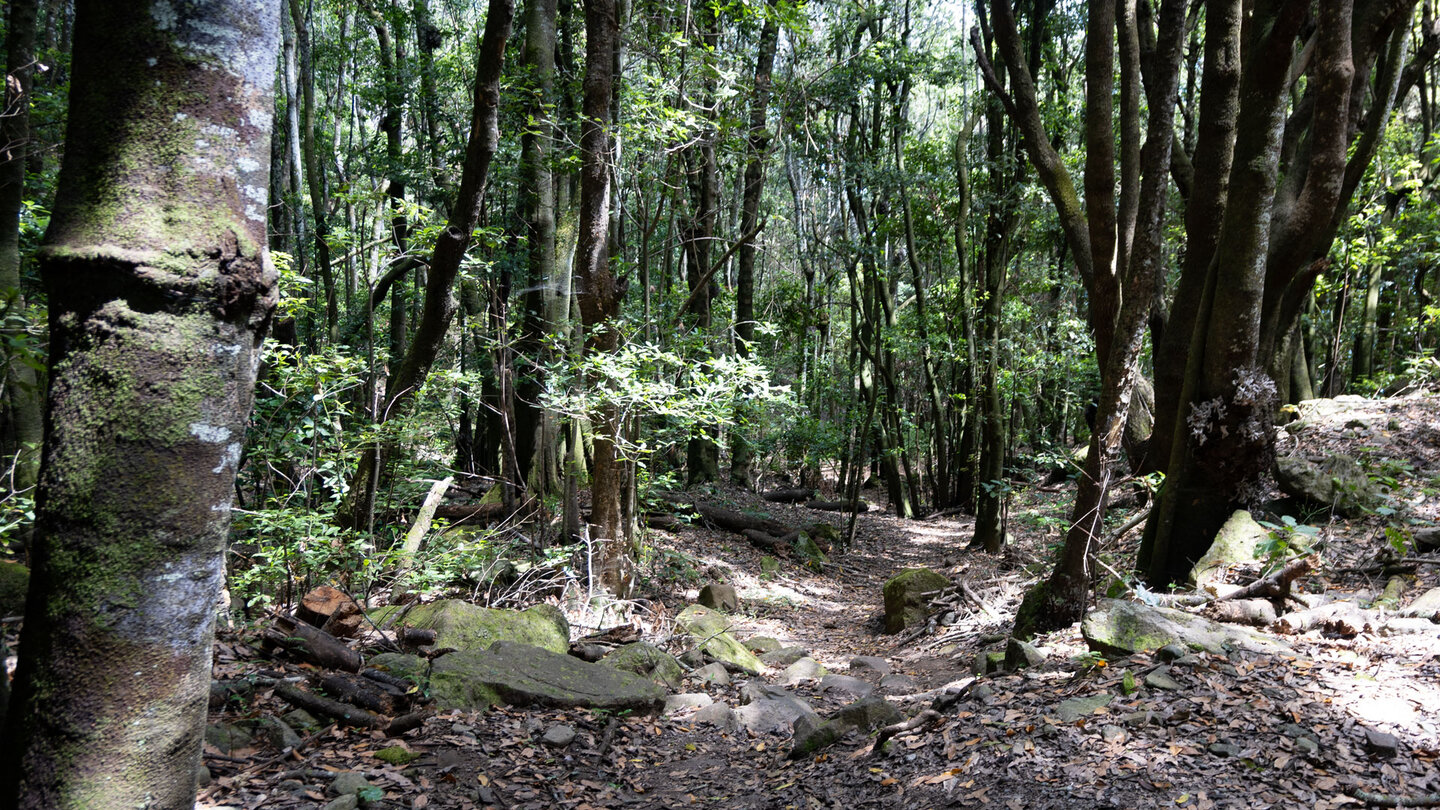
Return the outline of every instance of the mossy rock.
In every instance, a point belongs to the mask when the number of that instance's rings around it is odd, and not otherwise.
[[[422,754],[397,745],[385,748],[375,752],[374,756],[381,761],[391,765],[398,766],[406,765],[422,757]]]
[[[897,633],[907,628],[925,622],[928,616],[924,594],[942,589],[952,584],[946,576],[925,568],[904,570],[886,583],[883,589],[885,609],[885,628],[887,633]]]
[[[650,712],[657,711],[664,705],[664,690],[640,676],[611,667],[588,663],[574,657],[515,642],[500,641],[484,652],[458,652],[442,656],[434,661],[431,690],[439,709],[481,709],[500,703]]]
[[[731,625],[727,616],[694,604],[686,607],[676,618],[677,626],[701,642],[702,649],[716,660],[737,666],[753,674],[759,674],[767,668],[758,658],[735,639],[728,631]]]
[[[1222,578],[1228,568],[1257,561],[1256,548],[1258,544],[1268,538],[1268,532],[1254,520],[1248,511],[1236,510],[1222,526],[1211,546],[1191,570],[1190,579],[1200,589]]]
[[[564,654],[569,649],[569,626],[563,614],[554,605],[542,604],[520,611],[488,609],[457,600],[444,600],[412,608],[402,620],[405,625],[437,631],[436,646],[440,648],[450,647],[460,650],[478,651],[487,650],[497,641],[513,641]]]
[[[1082,621],[1082,635],[1091,649],[1108,655],[1126,656],[1139,652],[1152,652],[1175,642],[1215,654],[1222,654],[1232,647],[1265,654],[1294,654],[1289,645],[1247,627],[1220,623],[1179,610],[1110,599],[1101,599]]]
[[[601,660],[600,664],[636,674],[648,679],[660,686],[672,691],[679,689],[683,678],[683,671],[676,659],[653,645],[645,642],[637,642],[618,647]]]
[[[29,579],[29,570],[23,565],[16,562],[0,561],[0,617],[23,615]]]
[[[809,534],[802,532],[796,539],[793,546],[796,556],[805,562],[808,567],[817,569],[824,564],[830,561],[820,546]]]
[[[1354,458],[1341,454],[1330,455],[1319,461],[1312,461],[1298,454],[1276,458],[1275,464],[1276,480],[1279,487],[1285,494],[1324,506],[1331,506],[1339,515],[1349,518],[1357,518],[1384,504],[1385,495],[1381,487],[1372,481]]]

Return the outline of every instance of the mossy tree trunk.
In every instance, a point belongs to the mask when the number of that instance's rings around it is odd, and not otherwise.
[[[0,742],[0,806],[25,808],[192,807],[209,690],[212,634],[237,463],[252,398],[260,343],[274,304],[275,274],[266,255],[266,193],[276,57],[280,35],[281,0],[204,0],[183,4],[82,0],[76,6],[75,54],[66,150],[50,227],[39,258],[50,307],[50,380],[30,590],[11,711]]]

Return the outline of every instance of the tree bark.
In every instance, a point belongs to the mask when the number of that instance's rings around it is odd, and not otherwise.
[[[162,16],[148,2],[83,0],[76,4],[75,56],[65,154],[52,219],[39,257],[51,313],[50,385],[30,589],[15,691],[0,747],[0,807],[192,807],[210,683],[211,647],[236,470],[253,394],[260,342],[275,302],[275,273],[266,256],[265,208],[275,68],[282,7],[279,0],[205,1],[174,5]]]

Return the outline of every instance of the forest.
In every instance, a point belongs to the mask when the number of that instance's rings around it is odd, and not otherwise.
[[[707,800],[740,807],[1438,806],[1440,603],[1440,278],[1440,21],[1433,0],[354,0],[11,0],[3,5],[6,82],[0,145],[0,807],[673,807]]]

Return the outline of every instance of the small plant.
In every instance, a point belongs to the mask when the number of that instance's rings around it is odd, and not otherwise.
[[[1281,518],[1281,524],[1260,521],[1260,525],[1267,529],[1267,538],[1257,543],[1256,554],[1265,560],[1266,571],[1276,570],[1292,559],[1308,555],[1317,551],[1320,531],[1318,527],[1300,523],[1294,516],[1286,515]]]

